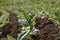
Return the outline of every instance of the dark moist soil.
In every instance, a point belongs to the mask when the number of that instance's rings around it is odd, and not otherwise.
[[[21,26],[20,23],[18,21],[17,15],[16,14],[9,11],[8,10],[9,14],[9,23],[8,23],[4,26],[0,29],[2,29],[2,33],[0,37],[1,38],[6,38],[8,34],[9,35],[13,37],[16,38],[17,38],[18,34],[21,33],[22,24]]]
[[[35,23],[36,21],[35,28],[40,30],[40,32],[39,32],[35,35],[31,35],[32,40],[55,40],[56,37],[57,39],[57,36],[60,40],[60,29],[58,27],[52,20],[48,19],[48,17],[40,18],[42,17],[37,17]],[[16,14],[9,11],[8,10],[9,14],[9,20],[10,22],[6,24],[6,25],[1,28],[2,32],[2,33],[0,37],[1,38],[6,38],[8,36],[6,35],[11,35],[12,37],[17,38],[18,34],[21,33],[22,24],[21,26],[20,23],[18,21],[17,15]],[[32,17],[32,16],[31,15],[31,17]]]
[[[37,17],[36,20],[35,28],[39,29],[41,31],[35,35],[31,35],[31,38],[34,40],[55,40],[56,37],[57,39],[57,36],[60,40],[60,30],[56,24],[51,20],[46,17],[42,18],[41,17]]]

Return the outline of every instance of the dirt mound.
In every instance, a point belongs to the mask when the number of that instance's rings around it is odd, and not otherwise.
[[[35,28],[39,29],[40,31],[41,32],[35,35],[33,35],[31,36],[33,40],[56,40],[54,39],[58,37],[60,40],[60,29],[56,26],[58,25],[54,25],[56,24],[51,20],[46,17],[45,18],[37,17],[36,20]]]
[[[9,23],[7,24],[3,27],[2,28],[2,32],[1,37],[4,38],[8,36],[6,35],[11,35],[12,37],[17,38],[18,35],[21,31],[22,25],[20,25],[20,23],[18,21],[17,15],[15,13],[9,12]]]

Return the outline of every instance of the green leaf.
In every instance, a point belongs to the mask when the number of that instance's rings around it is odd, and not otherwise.
[[[32,22],[33,24],[33,22],[29,15],[26,11],[23,11],[24,16],[28,22],[30,27],[30,32],[33,28]]]
[[[0,19],[0,28],[1,28],[6,24],[8,23],[8,19],[7,21],[8,17],[8,14],[5,14],[1,16]]]
[[[26,35],[29,33],[29,29],[28,31],[25,31],[20,34],[19,35],[17,39],[18,40],[24,40]]]
[[[24,16],[28,22],[30,27],[30,30],[29,35],[30,33],[33,29],[35,22],[35,16],[32,18],[30,18],[29,14],[25,11],[23,11]]]
[[[7,39],[10,40],[17,40],[12,37],[8,35],[7,34]]]
[[[24,16],[30,25],[31,22],[31,19],[29,15],[26,11],[23,11]]]

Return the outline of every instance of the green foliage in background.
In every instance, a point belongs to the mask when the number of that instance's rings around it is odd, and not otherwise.
[[[1,28],[9,22],[8,19],[9,14],[3,13],[5,14],[2,14],[1,18],[0,16],[0,28]]]
[[[30,13],[38,14],[38,13],[41,14],[42,13],[42,15],[46,16],[45,15],[49,15],[49,16],[51,19],[55,20],[56,18],[55,17],[57,17],[57,16],[55,16],[55,13],[52,12],[56,12],[54,10],[57,10],[58,9],[60,11],[60,0],[4,0],[4,1],[3,0],[0,0],[0,1],[2,1],[3,4],[2,5],[0,5],[0,7],[6,8],[6,9],[8,9],[14,12],[18,15],[19,18],[23,18],[21,15],[22,15],[22,10],[25,10]],[[52,17],[52,13],[54,16]],[[59,21],[60,19],[57,19]],[[6,2],[4,3],[4,2]],[[7,3],[5,4],[5,3]],[[0,3],[1,4],[1,3]],[[41,15],[40,15],[41,16]]]

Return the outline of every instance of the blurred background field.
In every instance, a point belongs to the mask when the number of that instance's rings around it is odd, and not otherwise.
[[[59,6],[60,2],[60,0],[0,0],[0,6],[1,6],[8,9],[15,10],[13,9],[25,10],[33,12],[34,10],[34,12],[43,11],[49,11],[54,9],[55,7],[55,9],[60,8],[60,4]]]
[[[24,18],[22,17],[23,15],[22,15],[22,10],[24,10],[27,11],[29,13],[39,14],[40,16],[45,16],[45,15],[48,15],[50,18],[54,20],[58,20],[60,22],[59,16],[60,17],[60,14],[59,14],[60,13],[60,0],[0,0],[0,10],[4,10],[4,9],[7,9],[12,11],[18,15],[19,18]],[[21,15],[22,15],[22,16]]]

